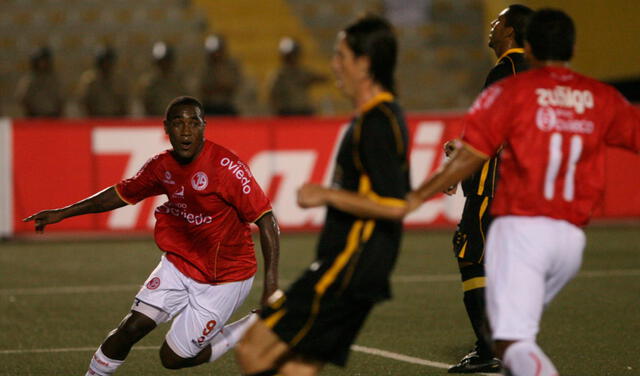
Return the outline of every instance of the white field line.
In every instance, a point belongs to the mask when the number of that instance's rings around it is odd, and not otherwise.
[[[435,368],[448,369],[451,365],[445,363],[428,360],[379,349],[356,345],[352,345],[351,348],[354,351],[407,363],[420,365]],[[0,355],[30,354],[47,353],[81,352],[92,352],[96,350],[96,346],[92,347],[61,348],[47,349],[24,349],[0,350]],[[134,346],[132,350],[143,351],[154,350],[158,350],[160,346]]]
[[[0,355],[22,354],[43,353],[54,353],[77,352],[96,352],[97,346],[87,347],[63,348],[43,349],[20,349],[0,350]],[[134,346],[132,350],[158,350],[160,346]]]
[[[110,292],[134,292],[140,289],[141,285],[106,285],[102,286],[98,285],[49,287],[17,288],[0,289],[0,296],[42,295],[59,294],[101,293]],[[392,278],[393,283],[410,283],[433,282],[451,282],[460,280],[460,274],[420,275],[400,275]],[[580,272],[576,278],[595,278],[618,277],[629,277],[640,276],[640,269],[613,269],[611,270],[588,270]],[[281,283],[285,285],[291,281],[281,280]]]

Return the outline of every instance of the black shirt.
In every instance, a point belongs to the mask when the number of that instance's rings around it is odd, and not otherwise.
[[[486,196],[493,197],[497,175],[498,157],[494,157],[484,163],[480,171],[476,172],[468,178],[462,181],[461,185],[465,196],[475,195],[478,196]],[[502,79],[514,75],[529,68],[525,60],[523,49],[509,49],[498,61],[489,73],[485,81],[483,88],[484,89]]]
[[[383,93],[372,100],[362,114],[353,119],[342,140],[338,151],[332,185],[336,188],[359,193],[384,205],[405,206],[404,196],[410,191],[409,166],[407,155],[408,135],[406,124],[401,110],[389,93]],[[402,228],[402,222],[378,219],[360,218],[332,207],[328,207],[325,223],[317,247],[318,261],[332,263],[333,272],[326,273],[326,282],[333,284],[331,288],[338,288],[354,297],[374,301],[390,298],[389,277],[399,251]]]

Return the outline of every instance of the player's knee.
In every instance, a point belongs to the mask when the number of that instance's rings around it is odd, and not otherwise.
[[[133,342],[136,342],[142,338],[156,327],[156,323],[149,318],[137,312],[133,312],[120,326],[116,332]]]
[[[160,349],[159,353],[162,366],[167,369],[171,369],[173,370],[183,368],[185,367],[188,360],[181,357],[174,353],[165,341]]]

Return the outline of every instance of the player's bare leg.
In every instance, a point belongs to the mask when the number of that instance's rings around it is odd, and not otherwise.
[[[166,341],[162,345],[160,351],[160,357],[164,367],[170,369],[177,369],[196,366],[204,363],[211,362],[216,360],[236,345],[242,337],[250,325],[257,317],[253,312],[243,318],[223,327],[213,338],[209,346],[205,347],[199,354],[192,358],[182,358],[173,351]]]
[[[235,353],[237,362],[241,371],[245,375],[266,375],[273,371],[271,374],[275,375],[275,371],[278,370],[282,360],[289,352],[289,346],[278,338],[274,332],[259,319],[247,330],[241,341],[237,344]]]
[[[323,364],[318,362],[301,359],[293,357],[295,358],[290,359],[283,363],[279,370],[279,375],[286,376],[315,376],[322,370]]]
[[[87,375],[94,375],[105,376],[113,374],[116,370],[124,361],[131,350],[132,346],[154,329],[157,326],[155,321],[139,312],[133,311],[125,317],[117,328],[110,333],[103,343],[98,349],[91,360]]]

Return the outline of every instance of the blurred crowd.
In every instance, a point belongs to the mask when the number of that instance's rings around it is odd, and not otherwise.
[[[69,100],[77,103],[81,117],[125,117],[134,115],[151,116],[163,116],[167,105],[173,98],[183,95],[194,95],[202,101],[207,116],[232,116],[241,115],[238,104],[239,92],[244,80],[241,66],[237,60],[230,56],[225,38],[221,35],[210,35],[205,39],[204,46],[205,58],[204,67],[198,75],[196,85],[188,85],[186,77],[175,70],[177,57],[175,48],[163,41],[155,42],[150,53],[150,63],[147,71],[131,83],[117,72],[118,52],[107,44],[96,49],[92,68],[78,74],[77,82],[73,83],[71,92],[65,92],[55,66],[55,52],[48,46],[40,46],[28,57],[30,70],[19,81],[16,91],[16,98],[22,109],[24,117],[42,117],[53,118],[69,116],[65,113]],[[280,57],[280,66],[270,76],[268,87],[268,102],[270,114],[280,116],[301,116],[312,115],[316,112],[311,101],[309,91],[313,85],[326,82],[329,78],[304,66],[301,60],[303,49],[299,41],[290,37],[285,37],[280,40],[277,51]]]

